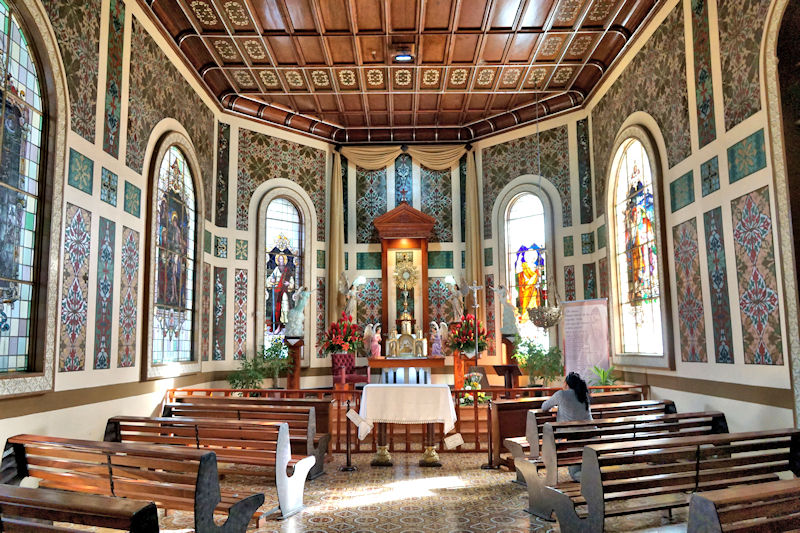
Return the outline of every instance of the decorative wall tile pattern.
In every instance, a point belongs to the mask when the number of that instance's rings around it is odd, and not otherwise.
[[[605,224],[602,225],[597,228],[597,249],[599,250],[605,248],[607,243],[607,228]]]
[[[400,154],[395,161],[395,202],[397,206],[404,200],[410,203],[411,202],[413,186],[412,179],[412,159],[410,155],[406,154]]]
[[[693,218],[673,227],[673,235],[677,298],[678,308],[681,360],[685,362],[707,362],[707,355],[705,334],[704,311],[699,262],[699,251],[696,219]]]
[[[487,353],[489,357],[495,356],[496,346],[495,340],[496,336],[496,323],[495,294],[493,290],[494,286],[494,274],[487,274],[485,277],[484,291],[486,296],[486,321],[487,343]],[[465,312],[473,312],[465,310]]]
[[[70,98],[71,129],[90,142],[95,141],[95,127],[99,61],[99,47],[101,0],[91,0],[67,2],[62,0],[42,0],[57,40],[65,68]]]
[[[714,156],[713,158],[702,164],[700,168],[701,176],[701,180],[702,196],[704,197],[716,191],[720,188],[718,156]]]
[[[463,155],[459,162],[459,191],[460,221],[461,243],[466,242],[466,168],[467,156]]]
[[[213,144],[215,126],[214,115],[137,20],[134,18],[132,27],[129,90],[129,102],[126,159],[126,165],[142,175],[145,152],[153,127],[165,117],[172,117],[184,126],[195,148],[201,172],[195,179],[203,185],[205,218],[211,221],[213,185]]]
[[[235,258],[238,260],[247,260],[249,253],[249,241],[241,239],[235,239]]]
[[[103,167],[101,169],[101,181],[100,196],[101,200],[113,206],[117,206],[117,200],[118,178],[116,174]]]
[[[574,240],[573,236],[569,235],[570,236],[563,236],[564,257],[570,257],[574,255]]]
[[[347,158],[341,157],[342,173],[341,180],[342,178],[343,204],[344,240],[345,245],[349,243],[349,220],[348,181],[348,163]]]
[[[725,123],[726,131],[760,110],[760,86],[759,65],[762,35],[770,0],[742,0],[738,1],[724,0],[718,2],[718,17]]]
[[[273,178],[281,178],[290,180],[296,183],[308,194],[316,208],[317,224],[316,237],[318,241],[325,241],[325,192],[326,188],[325,173],[325,153],[317,149],[240,128],[239,133],[237,194],[236,207],[236,230],[247,230],[250,211],[249,203],[254,192],[259,185]]]
[[[211,264],[203,262],[202,281],[201,314],[201,357],[203,361],[209,360],[210,349],[211,299]]]
[[[593,198],[591,174],[590,138],[588,123],[588,119],[581,119],[577,123],[578,175],[580,190],[579,194],[580,202],[580,223],[584,224],[593,222]]]
[[[744,358],[746,364],[783,364],[783,349],[776,278],[771,215],[770,211],[768,186],[766,186],[732,201],[733,234],[734,238],[739,297],[743,334]]]
[[[69,185],[90,195],[92,194],[93,186],[93,171],[94,165],[93,161],[79,152],[71,148],[70,151],[68,177],[68,183]]]
[[[572,301],[576,300],[575,272],[575,268],[574,265],[568,265],[564,267],[564,277],[565,299],[567,301]]]
[[[357,321],[359,325],[363,327],[367,324],[380,324],[382,313],[382,290],[380,278],[367,278],[366,283],[360,288],[357,312]]]
[[[421,165],[420,170],[421,198],[421,211],[437,219],[429,242],[453,242],[453,226],[451,176],[450,170],[434,171]]]
[[[95,321],[94,356],[94,369],[110,369],[112,330],[114,279],[114,265],[115,235],[116,227],[115,223],[100,216],[99,224],[96,297]]]
[[[376,228],[373,224],[373,220],[387,211],[387,196],[386,173],[385,169],[370,171],[357,167],[356,172],[356,243],[380,243]]]
[[[381,270],[381,252],[358,252],[356,255],[357,259],[356,264],[358,270]]]
[[[710,41],[708,4],[707,0],[691,0],[695,81],[695,87],[697,110],[699,147],[703,147],[716,138],[716,128],[714,112],[714,106],[711,64],[711,50]]]
[[[247,312],[247,297],[248,271],[245,269],[235,269],[234,282],[234,326],[233,330],[234,350],[234,360],[246,359]]]
[[[484,248],[484,266],[489,267],[493,266],[493,250],[490,246],[489,248]]]
[[[225,360],[226,324],[227,269],[223,267],[214,267],[213,292],[212,341],[212,350],[211,354],[212,360]]]
[[[449,323],[453,318],[452,313],[452,307],[449,303],[452,293],[451,286],[445,283],[445,278],[435,277],[430,277],[428,285],[429,315],[431,321],[441,322],[445,322]]]
[[[595,175],[603,177],[595,181],[595,207],[597,217],[605,212],[606,186],[610,170],[607,163],[611,159],[614,139],[622,124],[629,115],[636,111],[644,111],[655,117],[666,143],[668,164],[670,168],[691,154],[688,98],[686,90],[686,63],[682,4],[678,4],[629,64],[592,112],[592,144],[596,169]]]
[[[324,269],[326,264],[326,251],[324,250],[317,250],[316,264],[317,268],[322,269]]]
[[[450,251],[428,251],[428,269],[453,269],[453,253]]]
[[[315,301],[316,301],[316,335],[317,357],[325,359],[326,355],[322,347],[324,341],[325,329],[326,307],[326,289],[325,278],[320,275],[317,279],[317,289]]]
[[[110,10],[106,83],[103,137],[103,150],[115,157],[119,157],[120,131],[120,122],[122,86],[123,54],[125,11],[125,5],[124,0],[110,0]]]
[[[537,143],[536,134],[486,148],[483,153],[483,210],[490,214],[498,194],[510,181],[522,175],[537,173]],[[569,171],[569,152],[567,126],[562,126],[540,133],[541,145],[541,172],[544,179],[550,181],[560,193],[564,228],[572,225],[571,185]],[[486,216],[484,223],[484,238],[491,238],[491,217]]]
[[[230,142],[230,125],[225,123],[220,122],[218,125],[217,163],[216,186],[215,222],[218,227],[226,228],[228,225],[228,202],[229,180]]]
[[[710,299],[714,341],[714,355],[717,363],[734,363],[734,350],[732,340],[731,313],[728,289],[728,284],[723,231],[722,208],[718,207],[704,214],[704,223],[706,244],[708,276],[710,285]]]
[[[581,233],[581,250],[582,254],[589,254],[594,253],[595,249],[595,245],[594,232],[587,233]]]
[[[204,252],[210,254],[212,253],[212,235],[208,230],[204,230]]]
[[[84,370],[86,345],[88,301],[88,276],[91,241],[90,231],[91,225],[91,214],[85,209],[66,203],[66,225],[64,235],[64,256],[61,308],[61,337],[59,359],[59,372]]]
[[[124,190],[124,211],[139,218],[140,216],[141,190],[136,186],[127,181],[126,180]]]
[[[215,238],[214,255],[219,258],[227,258],[228,254],[228,238],[224,237],[216,236]]]
[[[583,264],[583,280],[584,298],[585,300],[597,298],[597,291],[596,268],[595,263],[590,263],[588,264]]]
[[[136,353],[136,333],[138,318],[138,284],[140,251],[140,238],[138,232],[123,226],[122,234],[121,265],[119,327],[119,339],[118,367],[135,367]]]
[[[690,171],[670,183],[670,191],[671,211],[674,212],[694,202],[693,171]]]
[[[756,172],[766,167],[766,158],[764,142],[764,130],[761,129],[747,137],[741,141],[728,148],[727,153],[729,172],[729,182],[733,183]]]
[[[608,298],[609,286],[609,279],[608,258],[605,257],[598,260],[599,279],[598,282],[599,298]]]

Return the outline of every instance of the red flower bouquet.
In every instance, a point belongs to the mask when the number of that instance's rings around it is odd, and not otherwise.
[[[451,326],[448,338],[448,344],[451,349],[457,349],[463,353],[471,353],[475,351],[475,343],[477,339],[477,351],[482,353],[487,347],[487,338],[485,329],[476,319],[474,315],[469,314],[465,316],[462,315],[459,323],[455,323]],[[477,336],[475,333],[477,326]]]
[[[353,317],[343,312],[340,319],[336,322],[332,323],[324,334],[322,347],[325,353],[346,352],[357,353],[363,345],[363,333],[360,326],[353,322]]]

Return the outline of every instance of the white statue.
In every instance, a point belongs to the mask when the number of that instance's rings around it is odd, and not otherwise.
[[[508,289],[501,284],[497,289],[492,289],[500,300],[503,309],[501,333],[504,335],[514,336],[518,334],[518,326],[515,314],[514,306],[509,301]]]
[[[339,292],[345,296],[346,301],[344,310],[345,314],[352,317],[356,318],[358,291],[355,283],[350,284],[345,273],[343,272],[339,276],[338,286]]]
[[[432,336],[431,353],[431,357],[444,357],[444,346],[449,330],[446,322],[442,322],[439,324],[432,320],[431,325]]]
[[[398,355],[398,350],[399,336],[396,330],[397,329],[393,329],[390,334],[387,340],[387,356],[394,357]]]
[[[311,292],[305,287],[301,287],[293,294],[294,307],[289,311],[286,326],[284,332],[285,337],[302,337],[305,335],[304,328],[304,309],[310,297]]]
[[[453,318],[452,322],[460,322],[463,315],[464,317],[464,309],[465,299],[469,289],[462,276],[461,284],[455,284],[451,292],[450,301],[453,313]]]

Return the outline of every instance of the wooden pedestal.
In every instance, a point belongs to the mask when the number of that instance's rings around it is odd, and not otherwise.
[[[286,337],[285,341],[289,348],[289,357],[292,362],[290,367],[291,371],[287,376],[287,389],[292,390],[300,389],[301,359],[301,348],[304,343],[304,339],[301,337]]]

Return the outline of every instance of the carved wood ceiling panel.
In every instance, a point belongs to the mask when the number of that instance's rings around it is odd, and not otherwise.
[[[470,141],[581,106],[642,26],[665,0],[141,0],[223,108],[285,128],[340,143],[387,142],[441,142]],[[399,50],[410,50],[414,59],[407,64],[393,60]]]

